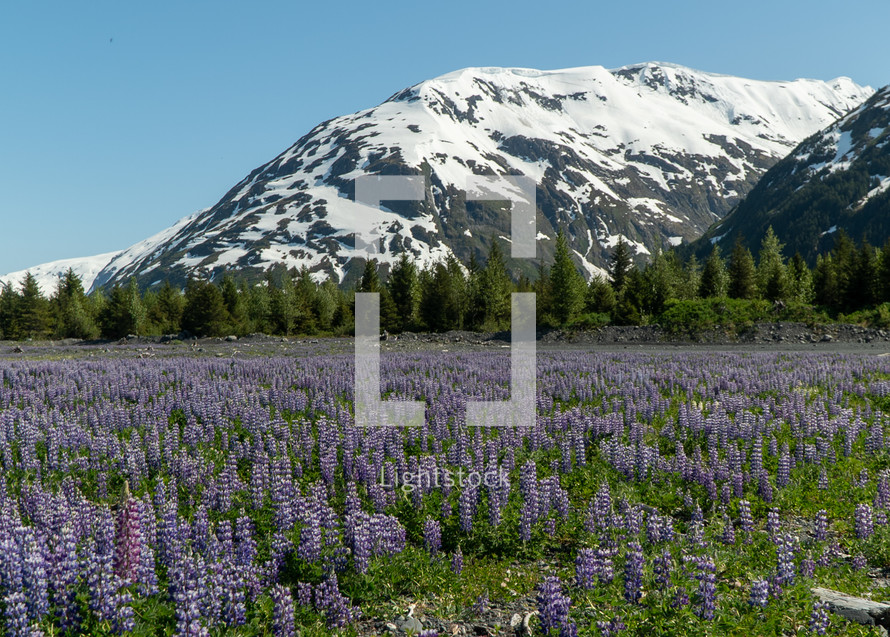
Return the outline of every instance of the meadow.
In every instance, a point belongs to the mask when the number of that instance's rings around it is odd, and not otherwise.
[[[829,612],[810,591],[814,585],[890,601],[890,524],[890,357],[854,353],[709,351],[640,352],[564,350],[538,353],[537,423],[533,429],[469,428],[463,420],[467,401],[508,399],[510,360],[505,350],[422,351],[383,356],[383,397],[427,401],[426,422],[422,428],[358,428],[352,421],[353,358],[319,350],[293,355],[202,357],[189,354],[144,358],[110,355],[68,360],[0,359],[0,603],[3,635],[215,635],[518,634],[524,621],[538,635],[705,635],[878,634]]]

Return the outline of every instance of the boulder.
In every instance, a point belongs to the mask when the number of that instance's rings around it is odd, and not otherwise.
[[[871,600],[850,595],[826,588],[816,587],[811,590],[823,602],[827,604],[830,610],[841,615],[851,621],[866,625],[877,626],[886,629],[890,626],[890,604],[875,602]]]

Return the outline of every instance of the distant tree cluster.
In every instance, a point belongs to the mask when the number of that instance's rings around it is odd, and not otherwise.
[[[8,284],[0,289],[0,338],[10,340],[57,338],[88,339],[187,333],[197,336],[243,335],[256,332],[279,335],[348,334],[354,329],[354,293],[375,291],[381,295],[381,327],[389,332],[466,330],[497,331],[510,329],[511,292],[536,292],[540,327],[595,327],[607,324],[633,325],[655,322],[678,303],[722,299],[813,307],[834,315],[859,311],[890,303],[890,241],[880,250],[865,242],[859,247],[841,231],[832,250],[819,256],[812,271],[799,253],[786,260],[782,245],[770,227],[763,238],[756,263],[751,251],[739,240],[727,260],[716,245],[703,265],[693,256],[683,262],[674,251],[654,253],[644,267],[635,266],[629,246],[621,237],[613,247],[608,274],[586,281],[573,262],[565,234],[557,234],[553,263],[541,266],[536,280],[512,277],[500,245],[493,240],[484,265],[473,259],[466,266],[452,256],[421,269],[404,254],[392,265],[386,276],[375,259],[367,262],[358,285],[346,289],[329,280],[317,281],[308,270],[270,269],[259,285],[227,275],[217,282],[196,276],[181,290],[166,282],[160,289],[140,291],[135,280],[87,295],[80,278],[71,270],[61,277],[51,298],[43,297],[34,277],[28,274],[17,289]]]

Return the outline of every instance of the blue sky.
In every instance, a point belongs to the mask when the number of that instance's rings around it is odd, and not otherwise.
[[[890,3],[884,0],[838,2],[785,0],[734,2],[707,1],[543,2],[310,2],[166,2],[11,0],[0,8],[0,274],[44,262],[122,249],[215,202],[252,169],[274,157],[322,120],[377,104],[406,86],[466,66],[516,66],[548,69],[592,65],[611,67],[651,60],[675,62],[703,70],[767,80],[846,77],[877,87],[890,83]]]

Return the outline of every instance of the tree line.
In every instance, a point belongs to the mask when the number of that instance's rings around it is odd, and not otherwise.
[[[375,291],[381,295],[381,327],[389,332],[466,330],[497,331],[510,329],[511,292],[536,292],[539,326],[584,329],[608,324],[637,325],[669,320],[692,322],[702,306],[725,308],[727,302],[771,304],[773,308],[815,308],[827,318],[876,308],[890,322],[890,291],[890,240],[881,250],[864,242],[859,246],[841,231],[832,250],[818,257],[812,269],[798,253],[788,260],[778,239],[770,227],[762,241],[757,261],[740,239],[726,258],[716,246],[702,265],[694,255],[683,261],[676,251],[656,252],[642,268],[635,265],[629,245],[620,237],[613,248],[607,274],[586,281],[572,260],[566,236],[557,234],[553,261],[540,267],[535,279],[512,276],[502,249],[494,240],[483,264],[474,259],[464,265],[453,255],[421,269],[404,253],[386,272],[374,259],[366,262],[359,284],[346,288],[328,279],[318,282],[307,269],[270,269],[259,284],[225,275],[218,283],[196,275],[180,290],[166,282],[158,289],[140,290],[135,280],[87,295],[81,279],[71,270],[61,276],[54,293],[47,299],[41,292],[35,278],[29,273],[16,289],[8,283],[0,289],[0,339],[13,340],[55,338],[99,339],[186,333],[198,336],[220,336],[259,333],[279,335],[350,334],[354,328],[354,293]]]

